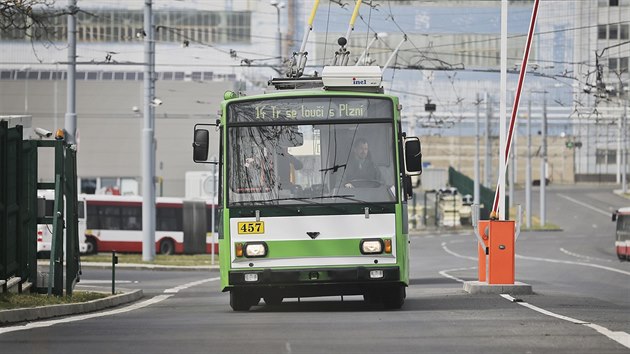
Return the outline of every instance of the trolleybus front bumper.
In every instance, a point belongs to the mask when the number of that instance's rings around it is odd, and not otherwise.
[[[398,266],[393,267],[359,267],[337,268],[318,268],[296,269],[274,269],[229,271],[229,284],[232,286],[282,286],[316,284],[355,284],[359,283],[366,284],[400,282],[400,271]]]

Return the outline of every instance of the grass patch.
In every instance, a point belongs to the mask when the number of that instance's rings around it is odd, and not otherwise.
[[[143,262],[141,254],[123,254],[117,253],[118,261],[119,264],[123,263],[144,264],[175,266],[206,266],[212,264],[212,255],[208,254],[196,255],[156,255],[154,261],[150,262]],[[107,263],[111,264],[112,258],[111,253],[101,253],[94,255],[81,255],[81,261],[86,262],[94,262]],[[215,254],[215,264],[218,264],[219,260],[218,255]]]
[[[75,291],[71,297],[61,296],[48,296],[44,294],[20,294],[6,293],[0,294],[0,310],[4,310],[22,308],[29,308],[41,306],[55,305],[59,304],[80,303],[103,298],[109,296],[108,294],[92,292]]]

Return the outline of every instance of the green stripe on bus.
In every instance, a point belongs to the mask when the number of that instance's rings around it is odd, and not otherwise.
[[[274,258],[320,257],[351,256],[362,256],[359,248],[360,244],[360,239],[342,239],[340,240],[319,240],[287,241],[271,241],[267,242],[269,253],[267,259]]]

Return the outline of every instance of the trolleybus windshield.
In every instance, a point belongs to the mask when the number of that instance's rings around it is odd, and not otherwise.
[[[229,206],[266,205],[298,205],[344,203],[393,203],[397,201],[396,184],[395,144],[392,102],[386,99],[366,98],[311,97],[307,98],[255,101],[230,104],[228,111],[228,173],[227,180]]]

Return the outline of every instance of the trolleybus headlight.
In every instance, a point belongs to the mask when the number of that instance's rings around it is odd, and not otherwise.
[[[380,239],[365,239],[361,241],[360,246],[360,250],[362,254],[379,254],[383,252],[384,245],[382,240]]]
[[[256,242],[254,243],[246,243],[244,246],[244,252],[246,257],[251,258],[260,257],[264,257],[267,255],[267,251],[268,251],[266,243],[262,242]]]

